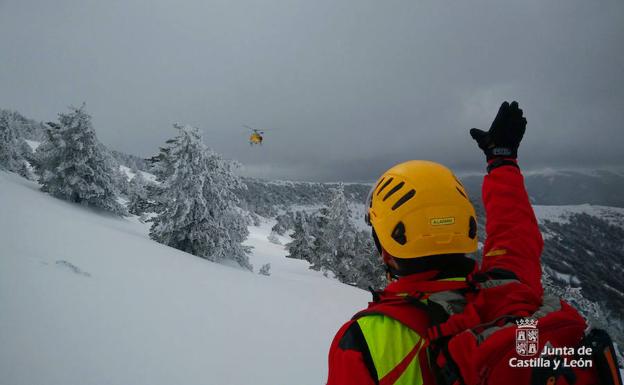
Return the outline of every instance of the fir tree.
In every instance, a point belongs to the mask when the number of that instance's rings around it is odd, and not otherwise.
[[[344,193],[344,186],[341,182],[332,190],[332,194],[327,205],[320,210],[318,225],[318,234],[315,234],[314,248],[310,259],[311,265],[310,269],[326,271],[342,272],[341,264],[348,264],[348,261],[342,261],[342,259],[349,258],[350,252],[353,250],[355,229],[351,219],[351,211]]]
[[[278,237],[278,234],[273,231],[271,231],[271,232],[267,237],[267,238],[269,241],[270,242],[277,245],[281,245],[281,243]]]
[[[59,114],[59,124],[52,124],[47,130],[47,139],[38,147],[35,155],[36,159],[36,171],[43,190],[59,198],[81,204],[99,208],[119,214],[125,215],[126,211],[117,201],[115,182],[116,171],[105,149],[97,140],[91,121],[91,117],[86,113],[84,104],[79,108],[71,108],[69,113]]]
[[[129,183],[129,196],[128,211],[132,214],[141,216],[149,209],[150,203],[149,205],[147,182],[143,175],[140,171],[136,170],[135,175]]]
[[[243,267],[252,270],[247,255],[249,248],[242,245],[248,234],[244,216],[237,206],[238,200],[233,191],[243,185],[240,180],[233,172],[234,163],[226,161],[203,144],[198,130],[193,127],[174,125],[179,132],[177,137],[167,142],[168,146],[161,149],[161,153],[152,160],[160,185],[157,199],[156,216],[152,220],[150,236],[157,241],[211,261],[233,260]]]
[[[12,111],[0,110],[0,169],[4,169],[10,171],[15,172],[24,177],[31,177],[27,159],[31,153],[30,147],[26,143],[19,133],[19,122],[18,115]]]
[[[363,231],[358,231],[355,236],[354,259],[356,263],[352,268],[356,273],[350,278],[355,286],[365,289],[371,287],[375,289],[379,289],[385,287],[386,283],[385,268],[378,251],[375,246],[370,233]]]
[[[266,276],[270,276],[271,275],[270,271],[271,267],[271,264],[269,263],[262,265],[258,273],[258,274]]]
[[[296,259],[300,259],[308,261],[311,261],[311,255],[313,251],[314,243],[314,238],[311,234],[310,226],[308,222],[308,217],[304,212],[300,211],[295,215],[294,230],[292,234],[290,235],[293,240],[286,245],[288,252],[287,257]]]
[[[286,231],[292,229],[294,225],[294,216],[293,212],[289,210],[282,214],[276,216],[276,224],[272,227],[272,231],[280,235],[285,235]]]
[[[310,269],[323,271],[327,275],[331,274],[342,282],[362,288],[374,287],[381,288],[385,285],[385,269],[370,235],[366,232],[357,230],[351,219],[351,211],[344,192],[344,186],[340,184],[333,189],[327,205],[320,209],[318,215],[308,218],[302,211],[296,214],[294,224],[294,231],[291,235],[293,241],[287,245],[289,253],[288,257],[304,259],[310,262]]]

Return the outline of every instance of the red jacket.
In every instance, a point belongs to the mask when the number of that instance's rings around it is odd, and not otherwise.
[[[380,300],[370,303],[367,309],[342,326],[335,336],[329,352],[329,364],[328,385],[386,385],[407,383],[405,379],[410,376],[411,383],[436,384],[427,362],[426,343],[425,336],[430,325],[429,316],[422,309],[407,302],[400,293],[425,293],[452,289],[461,282],[437,281],[432,280],[437,271],[403,277],[392,283],[380,294]],[[513,314],[521,317],[531,315],[541,304],[542,295],[540,258],[543,242],[536,219],[525,189],[522,175],[517,167],[506,165],[493,169],[484,179],[482,193],[486,214],[486,236],[480,273],[498,269],[513,272],[520,282],[487,290],[487,294],[470,298],[464,311],[474,324],[474,317],[489,321],[505,314]],[[405,336],[405,332],[394,328],[392,321],[380,314],[398,314],[401,322],[420,335],[421,340],[416,336]],[[378,320],[369,330],[363,330],[362,318],[371,318]],[[396,349],[403,350],[398,357],[380,358],[392,355]],[[393,361],[394,367],[378,367]]]

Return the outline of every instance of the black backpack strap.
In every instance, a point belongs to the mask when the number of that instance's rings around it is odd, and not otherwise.
[[[428,347],[429,365],[434,375],[437,385],[463,385],[465,384],[461,376],[461,373],[459,368],[453,359],[448,349],[448,342],[453,337],[444,337],[431,342]]]
[[[478,272],[473,274],[468,277],[467,282],[472,291],[494,287],[516,282],[520,282],[514,272],[506,269],[495,268],[484,272]]]
[[[428,350],[429,364],[438,385],[451,385],[464,384],[459,368],[453,359],[448,349],[448,343],[452,336],[442,336],[440,325],[448,320],[451,315],[461,312],[466,303],[464,296],[459,291],[444,291],[431,294],[427,299],[426,310],[430,320],[430,326],[427,337],[429,341]]]
[[[372,296],[372,301],[375,302],[379,302],[381,298],[380,296],[380,292],[376,290],[371,286],[369,286],[368,289]]]

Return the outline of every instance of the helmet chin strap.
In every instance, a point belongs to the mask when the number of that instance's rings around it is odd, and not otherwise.
[[[399,278],[390,266],[386,265],[385,266],[386,274],[386,278],[388,282],[388,283],[392,283],[394,281],[398,280]]]
[[[372,236],[374,240],[375,245],[379,253],[383,260],[386,272],[386,277],[389,283],[400,278],[396,267],[396,263],[393,259],[393,256],[388,253],[381,245],[378,238],[376,233],[373,227],[371,225],[372,231]]]
[[[382,252],[381,253],[382,257],[385,267],[386,272],[386,276],[389,282],[399,279],[400,275],[397,269],[397,265],[393,258],[395,258],[386,251],[386,250],[382,248]]]

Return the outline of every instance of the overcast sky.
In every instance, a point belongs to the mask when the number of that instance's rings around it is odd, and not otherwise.
[[[86,102],[100,140],[111,148],[143,156],[151,156],[164,141],[173,135],[172,122],[188,123],[204,129],[206,144],[227,157],[241,161],[246,174],[272,178],[314,180],[373,180],[390,165],[408,159],[429,159],[442,162],[459,171],[480,170],[483,158],[467,133],[470,127],[488,128],[501,100],[518,100],[528,119],[527,133],[519,154],[526,168],[620,165],[624,163],[624,0],[525,0],[521,1],[357,0],[227,0],[153,1],[123,0],[0,0],[0,107],[15,109],[36,120],[52,120],[69,105]],[[250,148],[243,124],[268,129],[264,146]]]

